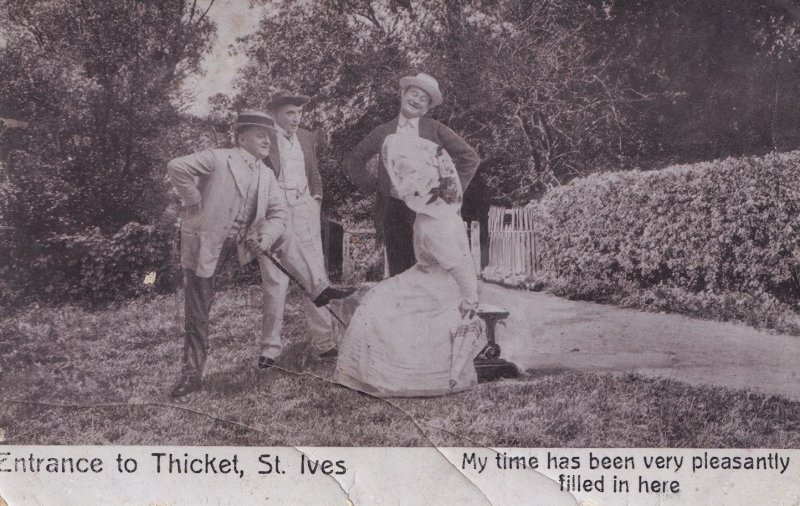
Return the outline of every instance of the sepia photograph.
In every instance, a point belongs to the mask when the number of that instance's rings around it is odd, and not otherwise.
[[[27,0],[0,0],[0,445],[318,447],[634,448],[791,449],[800,448],[800,7],[795,0]],[[769,465],[788,466],[777,453]]]

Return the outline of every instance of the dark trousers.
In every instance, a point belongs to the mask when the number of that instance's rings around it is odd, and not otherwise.
[[[415,265],[416,261],[413,245],[413,230],[416,213],[407,207],[402,200],[390,197],[387,204],[382,233],[384,238],[388,263],[389,275],[394,276],[403,272]]]
[[[202,378],[208,352],[209,320],[209,315],[214,296],[216,285],[216,277],[221,268],[236,251],[235,239],[227,238],[224,243],[214,274],[208,278],[197,277],[194,270],[184,268],[185,302],[185,326],[182,369],[182,374],[196,376]]]

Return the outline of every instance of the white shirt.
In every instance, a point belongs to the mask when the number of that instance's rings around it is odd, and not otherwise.
[[[290,134],[281,127],[276,125],[279,152],[280,156],[281,169],[279,182],[284,189],[292,189],[302,193],[308,189],[308,181],[305,168],[305,162],[303,152],[296,134]]]
[[[419,137],[419,117],[413,118],[407,118],[400,113],[398,120],[398,124],[396,132],[399,135],[407,135],[417,137]]]
[[[244,193],[244,198],[228,236],[234,236],[241,230],[243,230],[243,225],[252,220],[255,214],[256,208],[258,185],[258,174],[260,161],[254,156],[243,149],[237,148],[246,164],[251,171],[251,175]]]

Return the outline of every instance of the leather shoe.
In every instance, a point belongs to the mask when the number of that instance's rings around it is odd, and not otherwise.
[[[325,359],[332,358],[336,358],[338,355],[338,349],[336,347],[319,354],[319,358]]]
[[[270,368],[275,365],[276,362],[275,359],[264,356],[259,356],[257,365],[259,369],[266,369]]]
[[[327,286],[313,302],[317,308],[327,305],[332,300],[342,299],[347,297],[356,291],[356,287],[346,287],[338,288],[331,286]]]
[[[199,391],[202,387],[202,382],[199,376],[183,374],[177,384],[173,387],[170,393],[171,396],[176,399],[184,397],[194,392]]]

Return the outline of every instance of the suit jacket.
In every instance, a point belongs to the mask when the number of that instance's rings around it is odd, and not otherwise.
[[[307,179],[310,193],[313,197],[321,199],[323,195],[323,190],[321,176],[318,168],[317,151],[319,145],[319,141],[317,137],[313,132],[299,128],[296,134],[303,153]],[[270,134],[271,145],[268,158],[269,162],[268,164],[272,169],[276,178],[279,177],[282,169],[278,142],[277,139],[277,134]]]
[[[391,186],[390,177],[381,158],[379,160],[376,174],[369,171],[366,166],[368,161],[376,155],[380,155],[383,142],[388,135],[396,133],[399,117],[374,129],[343,159],[343,167],[348,177],[358,188],[361,192],[369,195],[377,191],[375,218],[376,230],[380,233],[383,227],[386,206],[388,202]],[[423,116],[419,122],[419,136],[433,142],[445,149],[453,160],[464,192],[465,192],[480,163],[480,159],[475,151],[461,137],[448,127],[437,121]]]
[[[242,205],[251,178],[257,178],[252,182],[257,184],[256,216],[252,222],[243,224],[245,240],[256,239],[264,249],[270,249],[285,231],[288,213],[284,195],[278,186],[273,173],[260,161],[256,172],[251,171],[238,148],[228,149],[209,149],[171,160],[167,165],[167,171],[172,182],[187,209],[200,203],[199,211],[185,215],[181,225],[181,265],[196,272],[196,276],[207,278],[213,275],[224,242]],[[244,265],[256,256],[244,247],[243,241],[237,241],[238,260]]]

